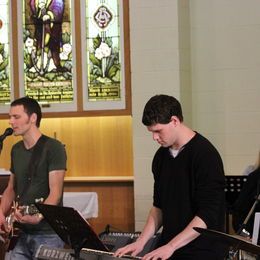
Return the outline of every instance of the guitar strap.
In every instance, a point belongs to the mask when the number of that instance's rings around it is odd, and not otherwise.
[[[47,149],[46,141],[48,140],[47,136],[43,135],[38,139],[38,140],[34,147],[33,148],[32,154],[30,159],[28,167],[28,171],[29,171],[27,180],[28,180],[27,184],[24,187],[21,193],[17,199],[18,204],[20,204],[24,198],[28,191],[31,185],[33,177],[36,173],[39,162],[43,153],[43,151]],[[19,233],[20,223],[16,222],[13,222],[13,220],[11,220],[11,230],[8,235],[5,239],[5,241],[4,245],[5,251],[9,251],[13,249],[15,246],[17,242],[19,235]],[[16,178],[14,174],[14,189],[16,192]],[[16,205],[13,207],[16,208]]]
[[[25,196],[29,189],[34,175],[36,174],[37,168],[38,165],[44,150],[46,149],[46,145],[45,144],[48,138],[44,135],[42,135],[38,140],[33,149],[32,154],[30,160],[28,169],[29,169],[28,177],[27,181],[28,179],[27,185],[24,186],[24,188],[19,196],[19,204],[20,204]]]

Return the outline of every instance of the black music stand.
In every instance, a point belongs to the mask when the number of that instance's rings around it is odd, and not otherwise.
[[[231,175],[229,176],[225,176],[226,184],[225,190],[226,202],[226,232],[229,233],[229,215],[232,214],[233,205],[237,199],[244,184],[247,180],[247,176],[237,175]]]
[[[45,219],[64,242],[71,247],[74,251],[74,255],[75,259],[80,259],[80,252],[83,247],[91,249],[105,251],[107,252],[108,250],[88,223],[80,214],[79,212],[74,209],[70,207],[65,207],[43,204],[35,204],[39,211],[41,212]]]

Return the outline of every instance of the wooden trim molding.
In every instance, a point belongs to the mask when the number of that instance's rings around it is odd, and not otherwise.
[[[78,176],[76,177],[65,177],[65,182],[101,182],[134,182],[134,177],[132,176]]]

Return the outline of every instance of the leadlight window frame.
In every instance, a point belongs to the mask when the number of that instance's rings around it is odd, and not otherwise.
[[[125,108],[121,109],[110,109],[84,110],[83,105],[83,90],[84,88],[82,80],[84,79],[84,73],[82,66],[82,44],[81,39],[82,33],[81,31],[84,26],[80,25],[82,17],[81,10],[81,0],[77,1],[73,0],[75,9],[72,7],[72,12],[74,16],[72,30],[74,39],[73,46],[77,50],[74,50],[74,69],[76,76],[74,79],[74,83],[75,109],[69,111],[62,108],[54,110],[52,108],[43,108],[44,117],[50,117],[54,118],[59,117],[71,117],[102,116],[115,116],[130,115],[132,114],[131,91],[131,75],[130,68],[131,64],[130,55],[129,14],[129,0],[122,0],[123,14],[122,18],[124,22],[121,28],[124,32],[124,48],[123,52],[124,56],[124,69],[125,91]],[[11,100],[24,96],[23,95],[20,90],[23,83],[23,69],[21,73],[21,61],[19,57],[19,51],[21,44],[21,31],[18,26],[22,27],[21,23],[23,14],[18,11],[22,9],[19,5],[21,1],[9,1],[10,19],[9,24],[10,46],[10,64],[11,68],[10,72],[11,78]],[[9,109],[9,105],[4,106],[0,106],[0,118],[7,118]]]
[[[77,107],[78,99],[77,93],[78,89],[76,77],[77,71],[76,49],[75,44],[76,37],[75,30],[75,4],[74,0],[67,0],[71,3],[70,7],[71,15],[71,20],[70,22],[71,26],[72,56],[72,75],[73,96],[73,100],[70,104],[66,103],[56,103],[40,104],[42,108],[42,113],[51,112],[73,112],[77,111]],[[19,97],[25,96],[24,79],[25,74],[24,71],[24,61],[23,48],[19,48],[18,52],[19,66],[18,71],[19,69]],[[22,1],[17,1],[17,8],[18,30],[18,42],[24,45],[23,38],[23,4],[24,0],[20,0]]]
[[[12,15],[12,7],[13,1],[7,1],[8,5],[8,26],[9,24],[8,31],[9,50],[9,76],[10,94],[10,101],[13,100],[14,96],[13,75],[14,76],[13,57],[13,36],[13,31],[12,31],[14,23],[13,19],[11,19]],[[10,102],[5,103],[7,104],[0,104],[0,112],[1,114],[10,112],[9,111],[10,106]]]
[[[87,56],[87,40],[86,9],[86,0],[81,0],[81,23],[82,27],[81,34],[82,60],[82,67],[83,75],[82,79],[83,97],[83,110],[88,111],[116,110],[123,110],[127,108],[126,91],[126,76],[125,78],[126,73],[125,58],[125,43],[124,38],[125,40],[124,21],[125,23],[124,14],[124,0],[119,0],[119,11],[120,33],[120,44],[121,66],[121,73],[120,100],[93,101],[89,101],[88,96],[88,90],[89,92],[88,85],[89,79],[88,79]]]

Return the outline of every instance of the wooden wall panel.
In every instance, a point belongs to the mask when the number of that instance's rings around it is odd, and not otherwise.
[[[96,117],[64,118],[47,118],[42,120],[41,129],[43,133],[56,138],[65,144],[68,157],[68,168],[66,176],[133,176],[133,162],[132,139],[132,120],[131,116],[108,116],[106,117]],[[12,136],[5,139],[2,154],[0,158],[0,168],[4,168],[9,169],[10,165],[10,154],[11,146],[21,138]],[[8,126],[8,120],[1,120],[0,129],[0,135]]]
[[[94,218],[90,220],[90,222],[97,233],[103,232],[108,223],[114,230],[114,227],[118,231],[130,232],[134,232],[134,201],[133,186],[133,182],[71,182],[65,182],[65,187],[64,191],[69,192],[97,192],[98,196],[98,200],[99,208],[98,218]]]

